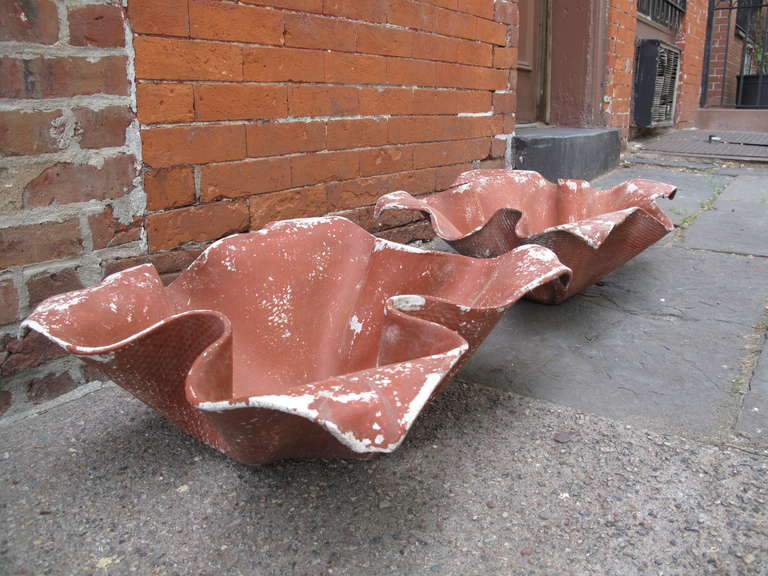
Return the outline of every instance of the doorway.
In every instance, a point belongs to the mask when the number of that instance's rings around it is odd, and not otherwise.
[[[548,36],[550,4],[549,0],[519,0],[519,32],[517,78],[517,124],[528,124],[541,122],[548,123],[548,108],[549,46]]]

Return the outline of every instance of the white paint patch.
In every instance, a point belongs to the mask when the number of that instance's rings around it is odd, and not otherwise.
[[[354,332],[355,336],[359,335],[363,328],[363,324],[359,320],[357,316],[353,315],[350,319],[349,325],[350,329]]]
[[[393,297],[392,298],[392,306],[397,309],[403,311],[417,311],[422,310],[426,303],[424,296],[414,295],[398,295]]]

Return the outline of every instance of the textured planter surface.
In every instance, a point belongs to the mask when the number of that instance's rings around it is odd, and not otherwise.
[[[376,238],[346,219],[336,217],[281,221],[256,232],[231,236],[213,244],[167,288],[149,264],[112,275],[95,287],[53,297],[43,302],[24,323],[100,369],[113,380],[196,437],[249,465],[287,457],[359,457],[395,450],[426,403],[491,330],[506,309],[527,292],[538,287],[561,295],[571,274],[547,248],[527,245],[495,259],[478,260],[447,253],[423,251]]]
[[[536,172],[508,170],[473,170],[460,175],[449,190],[423,198],[415,198],[406,192],[395,192],[381,197],[376,206],[376,216],[389,209],[419,210],[429,215],[435,232],[453,246],[459,253],[477,258],[498,256],[525,244],[538,244],[552,249],[562,263],[573,270],[573,278],[567,292],[535,289],[528,296],[535,300],[550,303],[560,302],[596,282],[660,239],[673,229],[673,223],[655,201],[661,197],[673,197],[676,187],[649,180],[636,179],[607,190],[593,189],[588,182],[577,180],[560,180],[556,183],[549,182]]]

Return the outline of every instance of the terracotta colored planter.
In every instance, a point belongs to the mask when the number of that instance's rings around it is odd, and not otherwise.
[[[429,215],[435,232],[462,254],[478,258],[498,256],[523,244],[537,244],[553,249],[561,262],[573,270],[573,278],[568,291],[534,290],[528,297],[544,303],[558,303],[598,281],[660,239],[673,229],[673,223],[655,201],[661,197],[674,197],[675,186],[649,180],[635,179],[608,190],[593,189],[588,182],[577,180],[561,180],[551,183],[536,172],[509,170],[475,170],[461,174],[449,190],[423,198],[415,198],[406,192],[394,192],[381,197],[377,203],[375,212],[376,218],[385,210],[394,209],[417,210]]]
[[[547,248],[524,246],[497,259],[477,260],[451,254],[423,251],[373,237],[346,219],[336,217],[276,222],[257,232],[235,235],[214,243],[168,287],[164,287],[151,264],[116,273],[94,287],[53,297],[42,303],[24,323],[97,367],[123,387],[199,439],[242,462],[252,464],[288,457],[360,457],[395,450],[429,399],[487,335],[506,309],[529,290],[540,286],[557,294],[565,290],[570,273]]]

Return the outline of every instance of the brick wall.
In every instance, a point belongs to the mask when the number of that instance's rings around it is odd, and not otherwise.
[[[607,126],[619,129],[622,143],[626,143],[629,136],[629,128],[632,123],[631,118],[636,37],[637,17],[636,0],[609,0],[608,13],[606,72],[603,102],[603,113]]]
[[[699,107],[701,94],[704,54],[707,32],[708,0],[688,0],[687,8],[676,43],[681,52],[681,58],[679,74],[677,103],[675,123],[677,128],[687,128],[694,127],[696,112]]]
[[[740,74],[744,48],[744,40],[736,34],[736,10],[713,10],[712,39],[710,54],[707,94],[707,106],[733,105],[736,101],[737,83],[737,75]]]
[[[0,237],[0,412],[10,415],[69,390],[88,379],[77,361],[65,357],[60,349],[35,336],[17,337],[18,322],[39,302],[52,294],[100,281],[106,261],[144,252],[145,242],[140,218],[145,205],[138,175],[138,124],[133,117],[129,60],[131,38],[126,33],[123,9],[118,2],[91,0],[0,0]]]
[[[431,236],[429,225],[411,216],[391,216],[374,223],[371,206],[379,195],[402,188],[421,195],[445,188],[458,173],[474,166],[504,167],[514,126],[517,0],[141,0],[0,0],[0,291],[0,414],[12,416],[97,377],[39,336],[16,337],[20,321],[38,302],[53,294],[96,283],[108,273],[149,260],[168,281],[195,258],[208,242],[232,232],[257,229],[272,220],[337,212],[346,215],[372,231],[402,241]]]
[[[403,188],[420,195],[442,189],[460,172],[472,166],[503,166],[507,139],[495,137],[513,132],[514,93],[510,92],[509,70],[516,56],[507,43],[516,3],[490,0],[251,0],[240,2],[201,0],[129,0],[129,16],[135,36],[137,95],[148,205],[147,226],[149,249],[155,261],[184,262],[209,241],[233,232],[259,228],[271,220],[340,212],[369,229],[403,241],[432,234],[425,223],[410,223],[401,216],[374,223],[370,208],[380,194]]]

